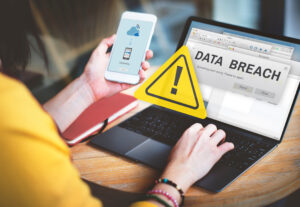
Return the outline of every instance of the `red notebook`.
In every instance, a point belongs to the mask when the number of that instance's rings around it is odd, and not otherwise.
[[[115,95],[107,98],[105,98],[100,100],[96,102],[89,107],[83,112],[80,115],[62,134],[64,138],[69,145],[74,145],[81,141],[85,138],[99,131],[104,124],[104,120],[108,119],[108,123],[109,123],[115,120],[133,109],[138,105],[138,100],[131,96],[125,94],[119,93]]]

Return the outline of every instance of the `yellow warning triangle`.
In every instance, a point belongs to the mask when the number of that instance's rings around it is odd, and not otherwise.
[[[148,79],[138,88],[134,95],[136,98],[170,109],[193,116],[204,119],[207,115],[200,90],[191,59],[187,46],[183,46],[167,61]]]

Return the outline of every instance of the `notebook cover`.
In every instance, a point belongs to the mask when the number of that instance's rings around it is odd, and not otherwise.
[[[75,139],[92,128],[98,126],[96,130],[89,133],[89,135],[94,133],[101,128],[103,122],[130,104],[136,101],[136,105],[132,107],[128,108],[129,109],[121,114],[121,116],[133,109],[137,104],[137,99],[131,96],[125,94],[119,93],[107,98],[102,99],[96,102],[89,107],[83,112],[80,115],[63,133],[63,137],[67,142]],[[87,136],[80,138],[76,143],[87,137]],[[119,117],[120,115],[114,118],[115,119]]]

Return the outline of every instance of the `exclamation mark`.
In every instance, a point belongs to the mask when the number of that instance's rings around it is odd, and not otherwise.
[[[181,66],[177,66],[176,76],[175,77],[174,86],[177,86],[178,84],[179,79],[182,71],[182,67]],[[173,87],[171,90],[171,93],[175,95],[176,95],[177,91],[177,89]]]

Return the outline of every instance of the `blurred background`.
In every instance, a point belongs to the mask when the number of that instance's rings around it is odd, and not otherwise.
[[[149,62],[154,66],[159,66],[171,56],[175,50],[186,20],[190,16],[197,16],[218,21],[255,29],[274,34],[284,35],[300,39],[300,0],[171,0],[68,0],[31,0],[31,6],[34,18],[41,32],[42,39],[45,44],[49,61],[49,69],[47,70],[40,55],[34,50],[36,42],[32,41],[33,47],[31,61],[26,71],[34,75],[29,76],[25,82],[39,101],[43,103],[52,97],[70,82],[81,74],[92,50],[96,47],[100,40],[116,32],[121,14],[126,10],[150,13],[155,14],[158,18],[157,24],[150,48],[154,51],[155,57]]]

